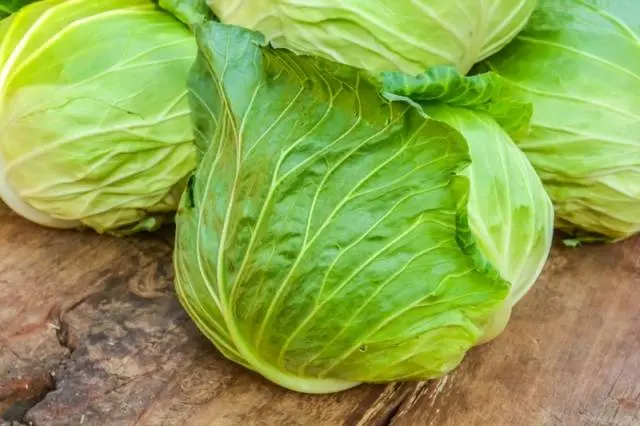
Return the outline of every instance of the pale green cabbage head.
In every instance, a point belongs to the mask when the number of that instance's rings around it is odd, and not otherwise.
[[[365,72],[317,58],[297,56],[284,50],[266,47],[262,36],[239,27],[210,22],[197,30],[200,54],[189,80],[198,147],[205,153],[184,194],[178,214],[175,259],[177,295],[196,324],[226,357],[285,387],[302,392],[327,393],[349,388],[359,383],[434,378],[456,368],[469,348],[495,337],[506,325],[512,304],[531,286],[549,252],[553,211],[538,178],[495,119],[504,120],[506,128],[520,129],[530,111],[525,107],[512,109],[507,101],[490,103],[500,92],[489,75],[468,80],[448,68],[425,77],[435,79],[427,85],[402,75],[392,75],[381,82],[371,80]],[[428,96],[443,89],[444,96]],[[407,96],[421,98],[421,106]]]
[[[502,51],[487,61],[486,65],[507,80],[521,99],[534,104],[531,133],[518,140],[518,145],[526,154],[541,177],[555,205],[558,226],[584,240],[602,239],[615,241],[640,232],[640,4],[635,0],[596,1],[592,0],[543,0],[527,29]]]
[[[19,214],[42,225],[65,228],[90,227],[100,232],[124,232],[154,228],[172,217],[187,176],[195,166],[196,156],[187,98],[186,77],[196,55],[195,41],[188,28],[146,0],[45,0],[30,5],[0,22],[0,197]]]
[[[474,63],[496,52],[514,37],[524,26],[538,0],[467,0],[463,1],[441,0],[208,0],[209,5],[222,22],[241,26],[262,32],[275,46],[287,48],[299,53],[312,54],[374,72],[396,70],[414,74],[424,72],[427,68],[437,65],[453,65],[465,74]]]

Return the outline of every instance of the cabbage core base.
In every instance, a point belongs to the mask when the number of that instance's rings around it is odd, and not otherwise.
[[[270,365],[257,365],[251,362],[251,368],[255,371],[271,381],[290,390],[302,393],[313,394],[328,394],[343,391],[357,386],[361,384],[360,382],[353,382],[330,379],[324,379],[305,377],[294,375],[276,368]]]
[[[341,380],[309,377],[293,374],[279,368],[267,361],[248,346],[240,334],[233,321],[227,321],[228,330],[233,341],[240,354],[245,360],[249,367],[269,380],[283,387],[297,392],[311,394],[326,394],[338,392],[355,387],[361,384],[360,382],[345,381]],[[197,320],[196,324],[201,324]]]
[[[281,386],[297,392],[312,394],[326,394],[338,392],[355,387],[361,384],[360,382],[355,382],[332,379],[315,378],[296,375],[278,368],[254,353],[245,345],[243,340],[235,338],[235,342],[239,350],[252,369],[269,380]],[[230,333],[239,337],[233,326]]]

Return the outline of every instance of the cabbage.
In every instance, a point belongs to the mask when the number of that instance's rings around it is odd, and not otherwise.
[[[188,184],[178,212],[175,257],[176,291],[189,316],[226,357],[285,387],[306,393],[330,393],[364,383],[439,377],[457,366],[469,348],[495,337],[506,325],[512,304],[527,290],[548,254],[553,211],[536,175],[496,120],[515,132],[523,127],[530,109],[510,107],[510,100],[488,102],[502,93],[489,76],[465,79],[448,68],[434,74],[430,84],[401,75],[389,75],[382,81],[371,81],[363,71],[313,57],[303,57],[266,46],[262,35],[211,21],[196,31],[200,52],[190,78],[191,103],[202,160]],[[451,95],[427,97],[442,89]],[[408,95],[425,101],[418,106]]]
[[[622,239],[640,231],[640,8],[636,0],[595,1],[579,0],[543,0],[530,25],[512,44],[487,61],[487,66],[497,72],[510,83],[521,99],[534,104],[531,133],[517,142],[540,175],[555,205],[558,227],[583,239]]]
[[[255,0],[251,1],[229,0],[208,0],[210,7],[223,22],[242,26],[262,32],[275,46],[288,48],[296,52],[316,55],[375,72],[393,70],[416,74],[436,65],[454,65],[464,74],[474,63],[498,51],[522,29],[535,6],[537,0],[470,0],[453,2],[449,0],[289,0]]]
[[[532,112],[531,105],[514,101],[510,90],[505,90],[500,79],[491,73],[464,78],[449,67],[438,67],[414,78],[396,73],[389,73],[383,76],[383,89],[387,94],[405,96],[418,101],[428,116],[448,124],[463,135],[469,146],[472,164],[464,173],[470,180],[469,207],[469,224],[482,253],[511,285],[511,298],[514,305],[522,298],[535,282],[541,272],[550,251],[553,235],[553,206],[531,164],[514,143],[511,136],[517,137],[526,133]]]
[[[155,228],[172,217],[187,178],[197,163],[186,88],[187,73],[196,56],[196,44],[188,28],[164,12],[157,10],[150,1],[136,0],[49,0],[34,3],[5,19],[0,25],[0,196],[15,211],[30,220],[48,226],[65,228],[90,227],[100,232],[122,233]]]

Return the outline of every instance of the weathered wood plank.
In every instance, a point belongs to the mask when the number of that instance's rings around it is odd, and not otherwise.
[[[0,413],[8,412],[8,420],[19,420],[37,425],[331,425],[607,425],[640,425],[640,239],[610,246],[595,246],[573,250],[557,247],[538,285],[517,307],[507,331],[494,342],[474,350],[460,368],[440,381],[362,387],[330,396],[301,395],[286,391],[223,359],[193,326],[173,295],[171,262],[172,235],[170,231],[123,240],[89,233],[53,231],[31,225],[0,208]]]

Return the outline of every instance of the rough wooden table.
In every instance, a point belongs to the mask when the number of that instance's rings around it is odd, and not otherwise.
[[[171,231],[129,239],[102,237],[89,233],[55,231],[39,228],[0,208],[0,412],[7,424],[62,425],[385,425],[581,425],[640,425],[640,238],[609,246],[594,246],[573,250],[558,246],[537,285],[516,308],[506,333],[490,344],[473,350],[455,372],[435,382],[364,386],[331,396],[312,396],[289,393],[223,359],[192,325],[172,294]]]

